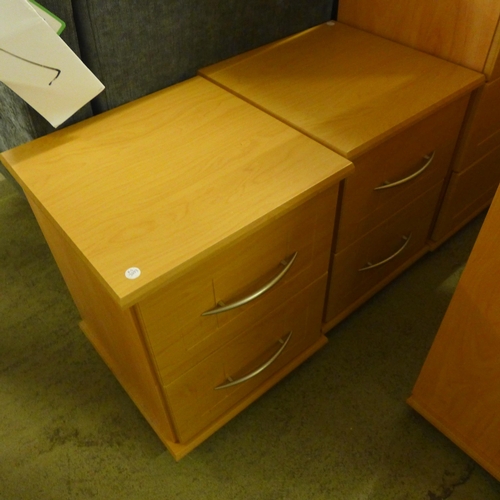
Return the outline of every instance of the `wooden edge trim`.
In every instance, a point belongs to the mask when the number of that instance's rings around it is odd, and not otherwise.
[[[498,480],[500,480],[500,471],[497,463],[496,465],[483,456],[478,453],[466,443],[460,434],[451,430],[437,417],[412,395],[406,401],[408,405],[412,408],[443,434],[448,438],[469,456],[487,471]]]

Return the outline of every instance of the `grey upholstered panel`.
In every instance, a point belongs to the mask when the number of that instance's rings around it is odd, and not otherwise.
[[[0,152],[11,148],[53,131],[53,127],[42,117],[2,83],[0,83]],[[74,21],[71,0],[40,0],[41,4],[65,21],[66,28],[61,35],[62,39],[69,45],[76,54],[80,54]],[[63,127],[92,115],[90,104],[88,104],[67,121]],[[0,173],[5,176],[11,178],[4,168],[0,163]]]
[[[95,109],[101,111],[112,108],[193,76],[199,68],[324,22],[331,18],[333,0],[121,0],[117,2],[106,0],[73,0],[83,58],[86,63],[105,85],[107,89],[95,101]]]
[[[20,144],[27,142],[35,137],[35,134],[28,106],[18,96],[2,83],[0,81],[0,151],[4,151]],[[0,174],[9,179],[12,180],[11,176],[0,162]]]

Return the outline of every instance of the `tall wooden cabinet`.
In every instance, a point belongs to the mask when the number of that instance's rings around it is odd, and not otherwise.
[[[444,183],[449,175],[449,170],[471,92],[483,83],[484,78],[481,74],[338,22],[330,22],[302,33],[201,70],[203,76],[286,123],[352,161],[356,172],[345,181],[340,198],[338,229],[333,250],[324,327],[327,331],[428,250],[427,243]]]
[[[442,0],[438,2],[430,0],[407,0],[403,3],[396,0],[339,0],[338,13],[339,21],[397,42],[486,74],[492,80],[500,75],[500,68],[497,63],[499,44],[497,29],[500,12],[500,3],[496,0]]]
[[[483,73],[486,79],[485,85],[473,94],[467,114],[450,175],[445,185],[439,213],[431,238],[436,245],[445,240],[472,218],[489,205],[500,182],[500,15],[500,2],[495,0],[410,0],[403,2],[395,0],[339,0],[338,19],[345,23]]]
[[[498,386],[500,374],[500,189],[490,208],[482,228],[437,335],[408,402],[412,406],[500,481],[500,393]]]
[[[186,454],[325,344],[326,338],[320,331],[336,212],[339,183],[352,171],[351,162],[200,77],[195,78],[3,153],[1,159],[23,188],[82,317],[81,328],[176,459]]]

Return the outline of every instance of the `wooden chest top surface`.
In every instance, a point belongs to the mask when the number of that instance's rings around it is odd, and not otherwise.
[[[58,226],[118,302],[124,307],[137,301],[147,292],[155,289],[186,270],[194,263],[231,242],[240,239],[314,194],[340,181],[352,168],[350,162],[202,78],[196,77],[187,81],[3,153],[0,158],[29,195]],[[129,268],[140,268],[141,274],[137,279],[128,279],[125,274]]]
[[[439,108],[478,87],[485,80],[483,75],[432,56],[337,22],[329,22],[288,38],[238,56],[201,70],[202,75],[298,129],[346,157],[352,159],[367,151],[372,147]]]

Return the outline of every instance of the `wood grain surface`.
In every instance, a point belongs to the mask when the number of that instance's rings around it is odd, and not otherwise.
[[[202,75],[243,98],[348,158],[353,159],[450,102],[470,92],[484,81],[484,76],[470,70],[343,24],[331,22],[201,70]]]
[[[497,384],[500,377],[500,365],[498,361],[500,349],[500,193],[498,192],[485,221],[429,354],[413,390],[409,403],[419,410],[446,434],[453,439],[500,480],[500,395]]]
[[[203,258],[231,242],[243,237],[318,192],[338,183],[352,168],[350,162],[202,78],[197,77],[1,154],[2,160],[27,192],[59,227],[120,305],[124,307],[178,275]],[[141,269],[140,277],[131,281],[125,277],[126,270],[134,267]]]
[[[494,38],[500,16],[500,3],[496,0],[407,0],[403,2],[396,0],[342,0],[339,4],[338,19],[342,22],[437,56],[480,72],[486,72],[489,77],[495,78],[499,69],[495,68],[498,58],[498,40]]]

